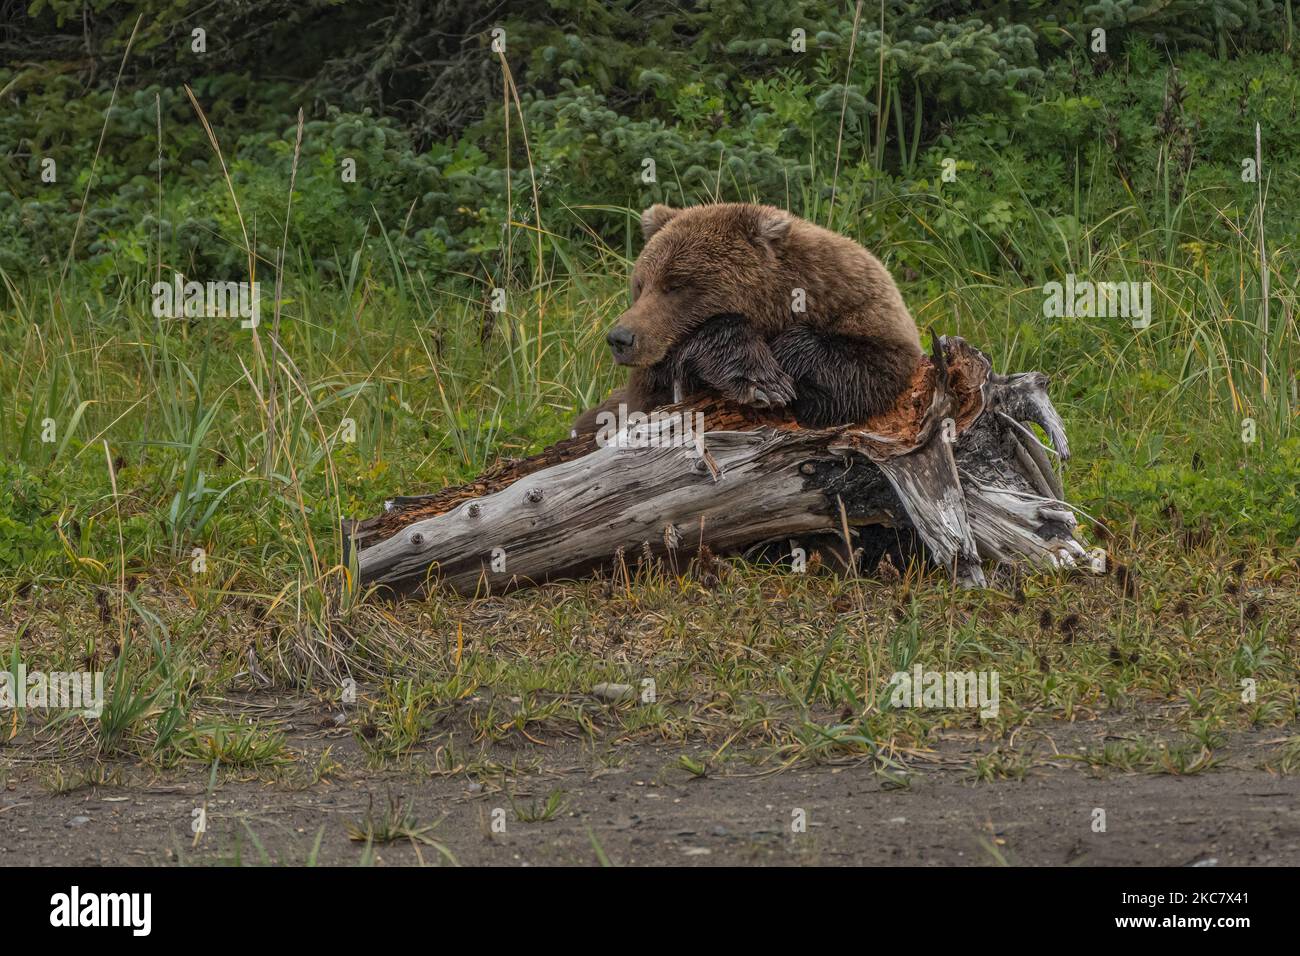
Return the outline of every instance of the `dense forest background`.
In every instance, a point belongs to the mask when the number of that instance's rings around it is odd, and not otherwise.
[[[1272,167],[1288,167],[1300,143],[1291,3],[1262,0],[953,3],[924,0],[865,4],[854,43],[854,5],[822,2],[469,2],[342,3],[307,0],[221,3],[6,0],[0,43],[0,140],[8,154],[0,203],[0,266],[12,274],[61,264],[68,251],[111,274],[114,262],[160,257],[196,273],[237,269],[244,256],[218,161],[183,87],[188,83],[220,140],[247,221],[258,223],[257,252],[274,262],[300,106],[307,120],[297,181],[302,196],[289,227],[297,248],[328,273],[364,244],[391,241],[413,267],[500,275],[507,220],[528,224],[539,210],[546,230],[564,238],[596,236],[622,250],[628,240],[626,212],[651,203],[759,197],[849,229],[861,222],[864,202],[913,191],[938,193],[940,161],[953,156],[964,174],[945,192],[953,207],[929,225],[988,265],[1034,278],[1044,264],[1010,251],[1008,239],[1045,214],[1067,235],[1138,198],[1151,208],[1217,184],[1254,150],[1254,123],[1261,122]],[[926,227],[911,218],[875,224],[876,241],[926,237]],[[40,162],[49,157],[62,165],[58,183],[42,184]],[[344,158],[356,160],[357,183],[343,183],[339,169]],[[1295,210],[1284,203],[1270,210],[1293,232]],[[504,58],[490,48],[494,28],[504,29]],[[1091,30],[1105,29],[1105,52],[1092,52]],[[656,183],[641,179],[646,157],[656,162]],[[86,207],[69,196],[93,180]],[[195,52],[195,29],[204,31],[203,52]]]

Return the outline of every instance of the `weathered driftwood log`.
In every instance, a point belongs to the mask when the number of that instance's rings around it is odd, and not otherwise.
[[[705,546],[717,555],[776,540],[880,524],[916,534],[930,560],[951,570],[958,580],[977,587],[985,582],[982,560],[1072,566],[1085,552],[1073,535],[1076,523],[1048,454],[1068,459],[1067,439],[1041,373],[995,375],[986,356],[960,339],[944,338],[892,410],[859,425],[820,429],[801,428],[788,414],[743,407],[703,395],[662,410],[647,422],[627,424],[615,437],[576,436],[527,459],[508,461],[470,483],[428,495],[394,498],[381,516],[345,526],[345,537],[356,550],[360,581],[401,591],[422,590],[436,581],[467,594],[516,587],[585,574],[624,553],[690,558]],[[1044,446],[1028,424],[1038,424],[1052,445]]]

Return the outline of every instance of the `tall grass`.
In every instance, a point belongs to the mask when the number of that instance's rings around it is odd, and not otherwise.
[[[622,248],[612,248],[585,226],[582,207],[542,210],[535,190],[533,223],[510,223],[531,268],[506,270],[504,312],[491,312],[491,282],[478,277],[431,277],[403,261],[389,223],[374,222],[381,243],[338,252],[336,278],[323,275],[291,240],[292,186],[286,182],[286,211],[274,277],[272,326],[246,331],[233,319],[154,317],[149,284],[172,269],[158,254],[148,263],[122,262],[109,285],[73,266],[59,284],[0,276],[0,456],[41,477],[65,563],[0,568],[0,580],[73,579],[94,587],[132,575],[160,576],[193,595],[258,594],[321,637],[356,595],[341,559],[340,521],[375,512],[384,498],[466,480],[500,456],[526,454],[564,436],[574,411],[600,400],[616,379],[603,350],[602,331],[624,306],[627,272],[636,249],[633,209]],[[1160,505],[1135,477],[1160,461],[1201,462],[1205,476],[1235,480],[1241,471],[1295,452],[1296,282],[1293,250],[1269,229],[1266,190],[1253,209],[1240,208],[1225,191],[1189,191],[1165,181],[1158,209],[1136,201],[1089,220],[1088,184],[1104,172],[1081,165],[1073,201],[1077,230],[1041,212],[1006,231],[932,186],[879,188],[879,176],[838,177],[831,224],[869,242],[889,264],[912,263],[898,278],[922,327],[963,336],[992,355],[998,368],[1046,370],[1081,454],[1066,481],[1091,506],[1127,494],[1122,515]],[[1156,300],[1152,327],[1135,331],[1122,318],[1044,318],[1041,284],[1069,273],[1106,281],[1151,281]],[[917,117],[908,147],[899,91],[883,91],[898,132],[903,167],[917,165]],[[801,213],[817,216],[821,193],[812,182],[792,185]],[[1268,535],[1267,515],[1242,523],[1224,503],[1227,527]],[[1246,417],[1259,428],[1253,446],[1240,439]],[[208,570],[195,571],[194,548],[207,554]],[[237,248],[251,245],[241,216]],[[231,203],[239,204],[238,189],[227,175]],[[1272,320],[1261,322],[1266,288]],[[218,156],[219,136],[203,122]],[[250,278],[260,264],[248,253]]]

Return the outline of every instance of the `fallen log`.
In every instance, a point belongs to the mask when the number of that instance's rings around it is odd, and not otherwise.
[[[1070,456],[1063,425],[1047,394],[1048,377],[1038,372],[997,375],[985,355],[959,338],[935,338],[934,349],[893,409],[857,426],[801,428],[789,413],[738,406],[715,397],[697,396],[605,434],[574,436],[528,458],[506,461],[470,483],[426,495],[393,498],[378,517],[345,524],[345,543],[355,551],[360,582],[419,593],[438,583],[463,593],[483,593],[584,575],[628,553],[689,559],[706,547],[714,554],[732,553],[762,543],[879,525],[915,533],[928,557],[969,587],[985,585],[983,561],[1071,567],[1086,553],[1074,536],[1076,522],[1048,455]],[[1029,426],[1038,424],[1051,445],[1044,445]]]

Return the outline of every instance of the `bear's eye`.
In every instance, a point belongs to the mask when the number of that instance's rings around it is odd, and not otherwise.
[[[638,278],[633,280],[631,290],[634,303],[639,297],[642,290],[642,281]]]
[[[662,290],[666,293],[674,293],[682,291],[688,288],[690,284],[687,280],[680,278],[672,278],[665,280]]]

